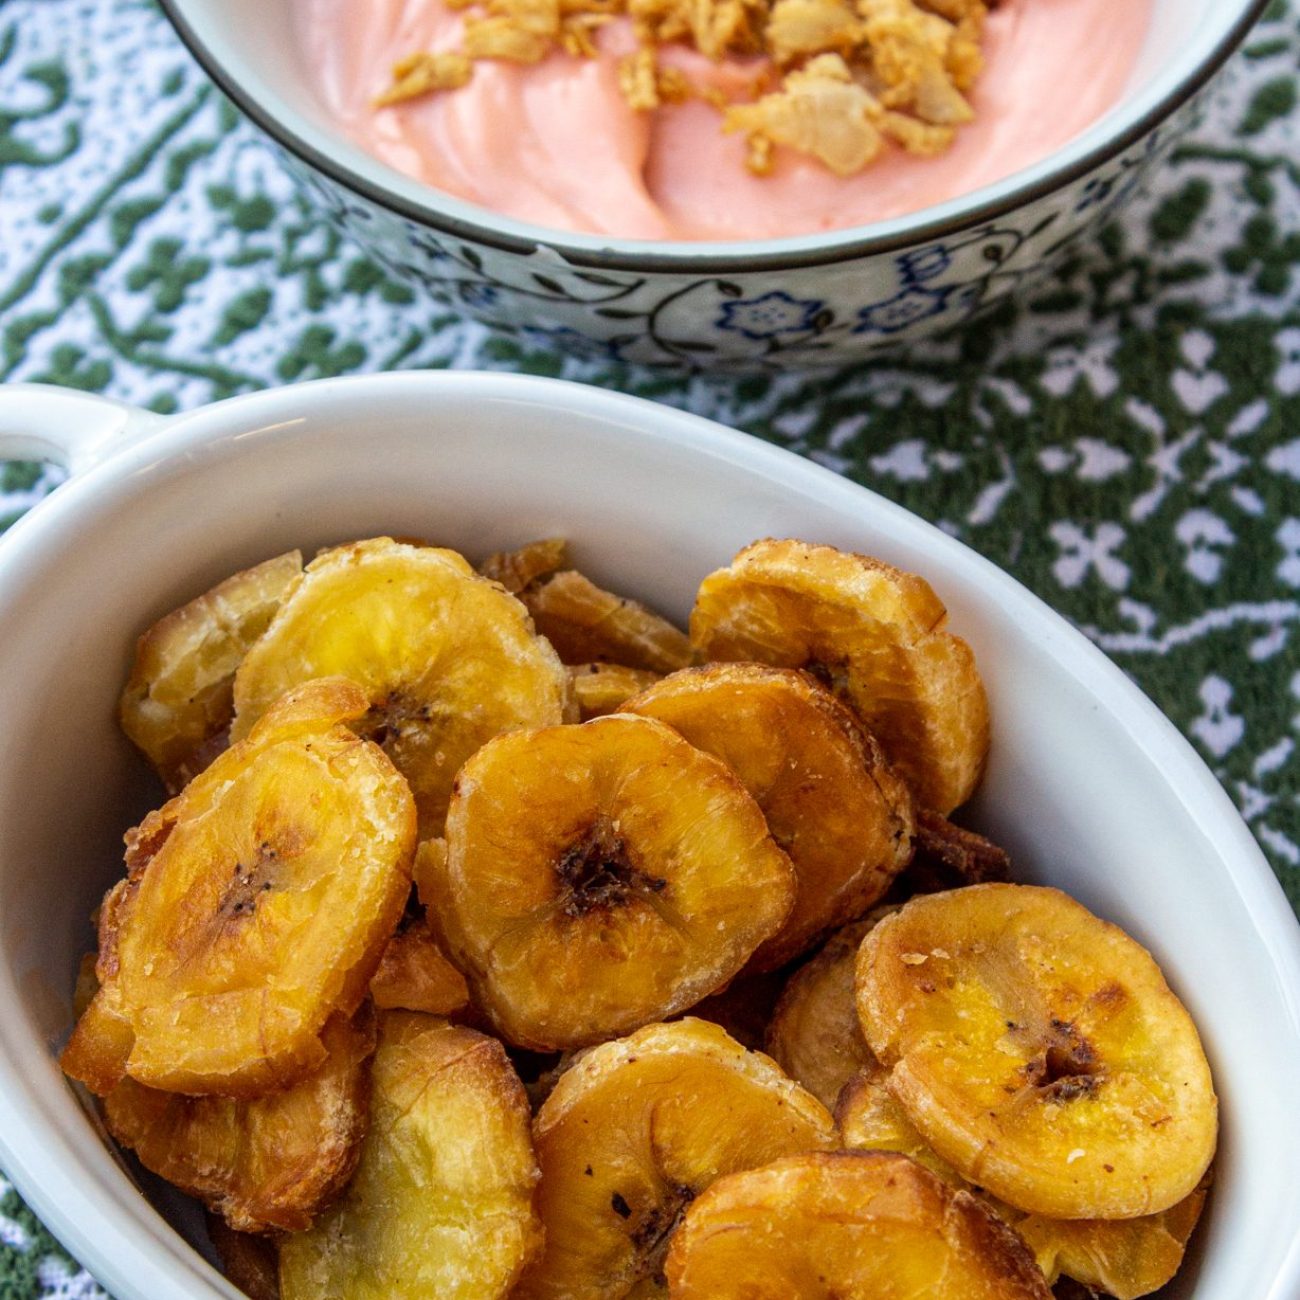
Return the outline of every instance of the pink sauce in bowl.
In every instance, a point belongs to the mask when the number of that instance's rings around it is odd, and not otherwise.
[[[393,63],[414,51],[451,49],[459,43],[460,17],[435,0],[292,0],[300,54],[326,108],[351,139],[398,171],[515,219],[565,230],[635,239],[730,240],[805,235],[893,218],[967,193],[1030,166],[1066,142],[1115,105],[1127,82],[1149,26],[1152,0],[1004,0],[988,17],[984,71],[969,98],[977,115],[947,152],[929,159],[891,149],[855,177],[837,177],[814,160],[780,149],[772,174],[757,178],[746,169],[743,137],[722,135],[718,111],[698,100],[641,114],[628,108],[617,84],[617,59],[634,46],[629,29],[616,23],[600,32],[601,57],[581,60],[560,53],[535,66],[481,61],[467,87],[376,111],[372,100],[390,84]],[[691,50],[674,50],[670,60],[721,85],[751,83],[754,66],[740,59],[713,65]]]

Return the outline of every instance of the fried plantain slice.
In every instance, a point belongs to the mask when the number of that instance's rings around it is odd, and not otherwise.
[[[658,719],[674,728],[696,747],[714,755],[729,765],[761,808],[776,842],[789,856],[797,877],[795,905],[780,931],[761,945],[748,964],[751,971],[775,970],[799,955],[828,930],[864,912],[885,893],[910,856],[913,826],[912,803],[907,786],[891,769],[878,745],[860,729],[851,713],[824,687],[804,673],[746,663],[723,663],[676,672],[625,703],[624,711]]]
[[[228,1280],[252,1300],[280,1300],[278,1277],[278,1255],[275,1243],[269,1237],[234,1231],[220,1216],[209,1213],[205,1216],[208,1235],[220,1262],[221,1270]]]
[[[378,967],[370,983],[370,995],[379,1009],[401,1009],[448,1017],[465,1010],[469,1003],[468,987],[463,976],[446,957],[429,928],[423,913],[413,916],[407,916],[387,944]]]
[[[341,1191],[355,1168],[368,1113],[369,1085],[366,1065],[375,1046],[374,1015],[367,1006],[352,1020],[336,1015],[325,1027],[320,1040],[327,1055],[323,1067],[293,1087],[251,1100],[188,1096],[146,1087],[127,1077],[102,1100],[106,1125],[117,1142],[134,1150],[144,1166],[201,1201],[239,1232],[298,1231],[309,1227],[315,1215]]]
[[[690,1206],[670,1245],[665,1268],[672,1300],[702,1300],[723,1295],[741,1300],[909,1300],[1050,1300],[1050,1291],[1031,1254],[1015,1233],[970,1194],[953,1190],[904,1156],[882,1152],[837,1152],[787,1156],[762,1167],[720,1178]]]
[[[980,1191],[933,1151],[917,1131],[901,1105],[888,1090],[885,1069],[873,1059],[843,1086],[833,1110],[843,1146],[848,1149],[879,1150],[899,1153],[921,1165],[952,1188],[965,1191]],[[993,1206],[1004,1217],[1021,1218],[1020,1213],[998,1203]]]
[[[748,660],[806,670],[827,684],[859,717],[909,784],[920,804],[946,814],[967,799],[980,781],[989,742],[989,716],[984,688],[968,644],[948,631],[946,609],[925,580],[871,558],[799,541],[767,539],[748,546],[726,567],[704,578],[691,617],[691,642],[704,660]]]
[[[73,997],[73,1008],[74,1018],[79,1019],[88,1009],[99,989],[99,981],[96,973],[97,963],[97,953],[84,953],[79,962]]]
[[[528,543],[516,550],[492,554],[480,565],[479,572],[485,577],[498,583],[511,593],[517,595],[534,582],[565,567],[567,560],[567,542],[561,538],[550,538]]]
[[[139,638],[132,670],[119,702],[119,717],[123,730],[155,767],[171,795],[177,793],[225,747],[226,732],[233,715],[233,681],[240,662],[269,625],[286,592],[303,568],[301,553],[292,551],[240,572],[159,620]]]
[[[61,1060],[65,1070],[102,1096],[127,1076],[152,1087],[188,1093],[249,1097],[297,1083],[325,1062],[321,1031],[334,1011],[348,1015],[358,1006],[409,894],[416,814],[408,787],[386,756],[343,724],[364,715],[367,698],[351,681],[332,679],[307,684],[275,705],[246,739],[233,746],[175,797],[127,835],[127,878],[110,891],[100,914],[99,991],[77,1026]]]
[[[620,711],[620,707],[635,695],[661,679],[659,674],[648,670],[631,668],[620,664],[594,662],[570,665],[568,669],[572,689],[582,721]]]
[[[1127,1220],[1053,1220],[1034,1215],[1017,1220],[1014,1226],[1034,1254],[1050,1284],[1065,1276],[1119,1300],[1136,1300],[1162,1288],[1175,1277],[1182,1264],[1187,1244],[1200,1218],[1208,1191],[1208,1179],[1187,1197],[1164,1212]]]
[[[550,641],[566,664],[606,661],[659,673],[670,673],[689,664],[692,652],[687,636],[660,615],[637,602],[603,590],[576,570],[564,570],[531,583],[519,596],[531,613],[538,631]]]
[[[454,773],[485,740],[504,731],[559,723],[569,715],[568,677],[549,645],[535,635],[526,610],[496,584],[475,574],[466,561],[454,552],[376,538],[328,550],[306,567],[265,633],[245,658],[235,678],[233,739],[242,738],[280,694],[308,679],[338,674],[356,681],[366,693],[369,709],[353,723],[357,733],[380,744],[410,784],[419,810],[422,836],[440,834]]]
[[[1166,1210],[1193,1192],[1209,1165],[1216,1145],[1217,1107],[1210,1072],[1195,1026],[1145,948],[1056,889],[995,883],[915,898],[868,933],[858,954],[856,985],[859,1016],[868,1045],[890,1072],[888,1086],[928,1144],[964,1177],[1021,1210],[1061,1219],[1130,1218]]]
[[[931,810],[921,808],[917,811],[913,858],[896,883],[909,894],[940,892],[972,884],[1011,881],[1011,860],[1006,851],[982,835],[957,825]]]
[[[537,1201],[547,1236],[543,1255],[525,1274],[516,1293],[520,1300],[605,1300],[662,1293],[662,1258],[673,1230],[689,1203],[720,1175],[754,1166],[793,1152],[830,1149],[834,1142],[834,1125],[822,1104],[784,1076],[767,1057],[745,1050],[716,1025],[690,1018],[647,1027],[629,1037],[588,1050],[561,1076],[536,1117],[534,1134],[542,1175]]]
[[[861,1070],[876,1063],[859,1026],[854,987],[857,950],[863,938],[877,921],[894,909],[883,907],[837,931],[816,955],[790,977],[769,1021],[764,1048],[786,1072],[830,1108],[834,1106],[843,1086]]]
[[[489,1300],[507,1295],[526,1262],[541,1247],[541,1232],[533,1204],[538,1172],[529,1131],[530,1113],[523,1089],[499,1042],[472,1030],[413,1012],[386,1012],[381,1021],[379,1046],[372,1067],[373,1091],[371,1118],[357,1171],[342,1200],[319,1217],[312,1230],[283,1239],[280,1250],[280,1286],[283,1300],[320,1300],[328,1296],[351,1300]]]
[[[446,860],[441,870],[421,868],[420,889],[432,892],[430,914],[449,957],[466,976],[476,1003],[509,1042],[540,1051],[593,1044],[682,1011],[729,981],[753,952],[784,920],[793,898],[793,875],[787,856],[774,844],[758,808],[729,768],[651,718],[613,715],[576,726],[513,733],[487,743],[460,771],[447,820]]]
[[[1135,1300],[1167,1284],[1177,1274],[1189,1238],[1204,1207],[1208,1178],[1188,1197],[1164,1212],[1125,1220],[1061,1220],[1026,1214],[987,1196],[982,1199],[1024,1239],[1051,1285],[1064,1276],[1103,1291],[1119,1300]],[[843,1144],[848,1148],[893,1151],[910,1157],[954,1189],[981,1193],[931,1150],[887,1088],[882,1066],[865,1069],[844,1087],[834,1111]]]

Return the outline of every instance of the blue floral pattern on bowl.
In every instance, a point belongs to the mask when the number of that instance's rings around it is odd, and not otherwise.
[[[783,334],[798,334],[811,327],[817,315],[824,308],[824,303],[817,299],[799,300],[780,290],[773,290],[757,298],[740,300],[724,303],[721,315],[714,321],[719,329],[737,331],[750,340],[760,341],[775,338]]]
[[[391,273],[501,330],[524,335],[536,344],[582,357],[720,370],[775,369],[838,365],[949,330],[996,306],[1024,285],[1049,275],[1055,262],[1104,223],[1197,116],[1204,93],[1118,156],[995,220],[977,221],[914,244],[829,263],[713,274],[689,269],[631,271],[569,263],[554,249],[541,245],[528,254],[461,239],[391,211],[345,188],[291,156],[286,160],[337,224],[369,249]]]

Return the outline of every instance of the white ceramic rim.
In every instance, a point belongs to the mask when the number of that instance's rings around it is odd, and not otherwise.
[[[0,542],[0,586],[42,573],[55,537],[89,502],[110,503],[160,460],[182,458],[210,440],[267,438],[301,418],[303,404],[329,406],[340,391],[370,388],[375,404],[403,399],[431,412],[443,395],[469,401],[544,404],[600,421],[624,437],[653,440],[814,496],[831,507],[871,513],[900,536],[940,552],[959,583],[1014,614],[1026,633],[1115,720],[1149,762],[1164,773],[1181,800],[1187,818],[1219,857],[1277,977],[1279,999],[1291,1022],[1276,1028],[1300,1041],[1300,926],[1271,868],[1227,795],[1181,733],[1104,654],[1021,584],[969,548],[892,502],[794,454],[685,412],[583,385],[536,377],[462,372],[405,372],[318,381],[239,397],[165,420],[140,412],[122,424],[120,404],[78,394],[65,409],[75,416],[103,408],[106,433],[89,451],[78,434],[51,430],[40,445],[64,454],[69,446],[89,464],[16,524]],[[120,1186],[73,1175],[79,1171],[50,1161],[42,1136],[42,1106],[23,1089],[13,1063],[34,1049],[0,1016],[0,1161],[25,1199],[59,1239],[112,1292],[123,1296],[242,1300],[144,1200],[133,1212],[121,1205]],[[1249,1300],[1293,1300],[1300,1292],[1300,1202],[1296,1197],[1293,1239],[1269,1291]],[[21,413],[24,393],[31,395],[29,413],[39,411],[49,389],[14,384],[4,387]],[[0,1004],[15,994],[8,970],[0,968]],[[0,428],[0,453],[14,450],[13,423]],[[456,436],[437,432],[432,420],[429,437]]]
[[[948,236],[1004,215],[1066,186],[1145,137],[1207,83],[1264,12],[1271,0],[1225,0],[1172,61],[1125,105],[1109,113],[1040,162],[959,198],[890,220],[807,236],[748,241],[642,241],[562,231],[516,220],[430,187],[393,169],[336,132],[328,131],[300,116],[272,83],[242,84],[221,53],[222,39],[201,11],[205,0],[161,0],[162,9],[206,72],[246,115],[289,152],[355,194],[437,232],[525,256],[543,249],[575,266],[636,272],[671,271],[701,274],[723,274],[827,264],[870,256]]]

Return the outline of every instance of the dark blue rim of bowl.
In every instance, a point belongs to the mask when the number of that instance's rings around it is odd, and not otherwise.
[[[556,251],[573,267],[640,273],[677,272],[710,276],[830,265],[895,251],[957,234],[998,219],[1077,180],[1135,144],[1196,95],[1235,50],[1268,7],[1272,0],[1253,0],[1208,56],[1184,81],[1117,137],[1095,147],[1074,163],[1054,170],[1036,183],[1016,186],[1006,195],[945,219],[924,220],[895,235],[854,234],[860,227],[835,232],[843,241],[821,249],[757,254],[744,252],[743,244],[733,253],[694,253],[686,240],[681,255],[589,248],[566,244],[565,231],[544,231],[535,238],[508,235],[487,225],[427,209],[364,177],[311,145],[272,116],[227,73],[179,11],[181,0],[159,0],[164,13],[199,64],[232,102],[269,136],[290,153],[356,195],[435,232],[526,257],[542,244]]]

